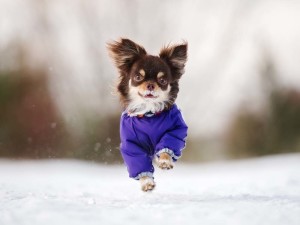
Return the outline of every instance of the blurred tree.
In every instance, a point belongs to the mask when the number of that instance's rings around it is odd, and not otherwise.
[[[292,90],[278,91],[274,92],[271,97],[271,105],[268,128],[267,145],[266,147],[267,153],[278,152],[287,152],[300,151],[300,92],[296,90],[290,89]]]
[[[247,111],[241,111],[234,119],[227,133],[226,140],[226,147],[229,151],[231,157],[238,158],[248,157],[257,155],[261,155],[265,150],[266,140],[265,141],[266,135],[266,125],[264,119],[258,115]]]
[[[33,69],[27,61],[27,53],[26,49],[16,43],[11,51],[17,52],[14,57],[14,64],[13,68],[4,70],[5,66],[1,67],[0,76],[0,157],[25,158],[58,158],[67,157],[111,163],[112,162],[120,162],[119,143],[119,114],[112,113],[108,115],[99,117],[96,113],[92,113],[85,115],[81,112],[76,120],[81,122],[84,121],[80,131],[70,132],[71,127],[65,123],[65,118],[57,110],[57,103],[55,98],[50,93],[48,87],[48,69],[43,66]]]
[[[276,80],[276,71],[273,63],[270,57],[266,57],[261,71],[263,87],[266,95],[267,102],[262,113],[253,113],[245,107],[237,113],[229,127],[225,138],[226,148],[231,156],[237,158],[248,156],[255,156],[279,153],[298,152],[300,151],[300,92],[291,88],[284,88],[280,86]]]
[[[68,157],[89,160],[111,163],[116,163],[121,161],[121,156],[119,152],[119,115],[114,113],[104,118],[98,119],[97,115],[88,117],[78,137],[71,135],[67,130],[64,121],[57,111],[54,102],[49,93],[47,85],[47,75],[42,71],[34,71],[26,69],[22,69],[14,72],[0,72],[0,157],[27,158],[55,158]],[[84,119],[83,114],[80,119]]]
[[[47,83],[47,77],[45,72],[36,70],[35,71],[23,68],[17,71],[0,73],[0,149],[0,156],[11,157],[30,157],[34,158],[47,157],[60,157],[64,155],[63,144],[68,137],[64,124],[57,112],[48,90]]]
[[[90,117],[86,118],[84,125],[78,137],[73,137],[72,140],[71,150],[68,152],[68,156],[82,159],[89,160],[97,161],[107,163],[121,163],[121,155],[119,151],[120,138],[119,135],[119,114],[113,113],[111,115],[107,115],[104,119],[98,119],[97,115]]]
[[[298,152],[300,151],[300,91],[292,90],[278,90],[271,95],[269,107],[265,112],[266,113],[258,114],[252,113],[248,111],[240,111],[231,124],[228,130],[226,138],[226,146],[231,156],[237,158],[263,155],[279,153]]]

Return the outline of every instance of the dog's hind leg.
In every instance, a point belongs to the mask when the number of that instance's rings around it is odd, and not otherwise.
[[[155,188],[156,185],[153,178],[148,176],[144,176],[140,178],[141,188],[142,190],[146,192],[151,191]]]

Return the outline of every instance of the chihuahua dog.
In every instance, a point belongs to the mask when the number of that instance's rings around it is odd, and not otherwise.
[[[120,127],[121,144],[120,149],[130,177],[141,181],[141,187],[143,191],[150,191],[154,189],[155,185],[153,175],[154,171],[153,160],[155,158],[160,169],[172,169],[175,161],[181,156],[181,153],[185,146],[185,140],[187,136],[187,126],[183,119],[181,112],[177,107],[175,103],[179,89],[179,81],[184,72],[185,64],[187,60],[187,43],[163,47],[158,56],[149,55],[143,47],[128,39],[121,39],[107,45],[109,53],[113,60],[119,72],[119,82],[117,87],[124,110],[121,116]]]

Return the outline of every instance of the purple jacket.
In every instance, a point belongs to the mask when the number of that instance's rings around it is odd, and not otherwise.
[[[181,152],[185,146],[185,140],[187,136],[187,126],[183,119],[180,111],[174,103],[170,110],[163,111],[162,113],[149,117],[145,116],[141,117],[130,117],[127,112],[123,112],[120,125],[121,143],[121,152],[129,173],[129,176],[136,179],[140,178],[143,173],[152,176],[154,169],[152,163],[153,158],[155,154],[157,155],[161,152],[166,152],[170,153],[175,161],[181,156]]]

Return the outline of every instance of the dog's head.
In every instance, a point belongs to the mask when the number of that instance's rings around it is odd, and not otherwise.
[[[141,46],[128,39],[121,39],[121,40],[108,44],[108,50],[118,69],[120,74],[120,78],[118,86],[118,91],[121,97],[121,101],[128,112],[132,115],[144,114],[148,112],[156,113],[170,107],[176,100],[179,89],[178,82],[184,72],[185,64],[187,60],[187,43],[163,47],[160,52],[159,56],[148,55],[145,49]]]

